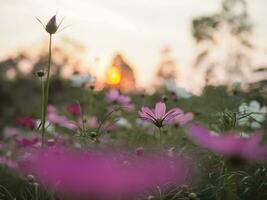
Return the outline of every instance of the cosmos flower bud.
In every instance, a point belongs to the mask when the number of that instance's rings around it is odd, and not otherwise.
[[[33,176],[34,175],[28,174],[26,178],[28,182],[29,183],[33,183],[35,181],[35,177]]]
[[[197,195],[195,193],[191,192],[188,197],[189,197],[190,200],[192,199],[193,200],[197,199]]]
[[[59,26],[57,24],[56,19],[56,15],[54,15],[49,21],[45,27],[46,31],[50,34],[53,34],[57,32]]]
[[[136,155],[139,156],[143,156],[144,152],[144,151],[143,147],[138,147],[136,150]]]
[[[165,103],[166,102],[168,101],[168,97],[164,95],[163,97],[162,95],[162,99]]]
[[[95,89],[95,86],[94,85],[90,85],[90,89],[93,90]]]
[[[45,73],[43,72],[45,71],[40,70],[42,71],[38,71],[37,74],[38,77],[43,77]]]

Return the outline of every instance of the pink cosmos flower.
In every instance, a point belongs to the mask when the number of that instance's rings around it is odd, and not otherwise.
[[[184,113],[181,109],[181,114],[173,118],[170,123],[172,124],[179,125],[184,125],[191,121],[192,121],[194,116],[192,112]]]
[[[75,104],[71,105],[72,104],[67,104],[66,107],[66,112],[67,112],[73,115],[79,116],[81,114],[81,110],[79,104]]]
[[[156,125],[155,126],[159,127],[159,128],[163,126],[165,122],[167,123],[171,122],[174,118],[181,114],[181,110],[177,108],[173,108],[166,113],[166,107],[165,103],[159,102],[155,105],[155,109],[153,110],[147,107],[142,107],[140,111],[138,111],[138,113],[141,119],[147,121],[151,122]]]
[[[123,95],[120,94],[118,90],[114,89],[109,90],[106,94],[106,98],[108,102],[112,103],[116,103],[121,105],[124,110],[128,112],[132,112],[134,110],[134,106],[131,102],[131,97]]]
[[[26,128],[29,128],[34,129],[36,126],[36,120],[35,120],[31,117],[25,116],[27,117],[18,117],[17,115],[16,120],[16,124],[22,126]]]
[[[36,146],[39,142],[40,144],[40,142],[39,138],[35,137],[29,138],[24,138],[15,136],[14,139],[15,143],[21,147],[31,147]]]
[[[77,127],[77,125],[73,122],[69,120],[68,119],[66,116],[59,115],[56,108],[53,106],[49,105],[48,107],[47,118],[48,121],[53,124],[58,125],[62,127],[64,127],[71,130],[75,130]]]
[[[107,121],[106,121],[101,125],[100,129],[103,131],[111,131],[119,127],[118,126],[118,125],[114,123]],[[86,124],[92,128],[97,129],[99,127],[99,123],[100,123],[97,118],[98,117],[93,116],[95,117],[91,117],[88,119]]]
[[[131,155],[127,152],[112,153],[102,152],[98,152],[76,153],[59,150],[44,149],[46,150],[35,153],[27,160],[20,164],[21,169],[27,173],[33,174],[37,179],[42,184],[64,196],[71,197],[75,199],[101,199],[105,200],[122,199],[131,199],[147,192],[155,192],[158,185],[162,190],[171,188],[166,187],[172,184],[178,185],[186,182],[189,174],[188,166],[183,159],[179,157],[173,158],[161,155],[144,155],[140,157]]]
[[[17,168],[17,166],[18,166],[16,162],[6,157],[2,156],[0,156],[0,165],[2,165],[8,168],[13,169]]]
[[[20,130],[18,128],[10,127],[6,127],[5,129],[4,127],[3,133],[4,137],[8,139],[9,138],[13,138],[15,136],[20,134]]]
[[[210,131],[202,126],[196,125],[191,125],[188,130],[189,136],[198,144],[216,153],[232,158],[239,158],[247,160],[261,160],[267,158],[267,145],[261,146],[260,144],[261,138],[261,134],[255,134],[248,137],[242,137],[238,134],[216,135],[212,135]]]

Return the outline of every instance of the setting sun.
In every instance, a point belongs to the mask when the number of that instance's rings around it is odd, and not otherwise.
[[[109,84],[116,85],[120,83],[121,79],[121,71],[118,67],[114,66],[113,66],[108,69],[107,78],[109,80],[107,80]]]

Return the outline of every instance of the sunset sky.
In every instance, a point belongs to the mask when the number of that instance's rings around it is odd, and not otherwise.
[[[205,14],[207,15],[216,12],[220,10],[220,0],[47,0],[43,1],[39,0],[0,0],[0,11],[1,15],[0,20],[0,57],[17,49],[23,47],[28,47],[41,41],[47,36],[34,17],[37,16],[45,22],[57,11],[60,18],[64,17],[64,25],[71,25],[57,36],[58,37],[66,35],[82,43],[87,48],[86,59],[89,63],[93,64],[95,57],[99,57],[103,62],[96,71],[101,74],[107,66],[114,52],[122,52],[133,65],[138,76],[139,83],[145,84],[147,80],[151,77],[159,61],[160,50],[167,45],[173,49],[173,56],[178,65],[181,76],[179,81],[181,86],[190,87],[186,81],[189,72],[188,68],[192,61],[192,56],[195,51],[194,46],[194,42],[190,33],[190,24],[193,17]],[[248,0],[249,9],[249,13],[255,26],[255,39],[258,44],[263,47],[267,45],[267,21],[265,21],[267,4],[267,0]],[[145,72],[146,76],[142,76]]]

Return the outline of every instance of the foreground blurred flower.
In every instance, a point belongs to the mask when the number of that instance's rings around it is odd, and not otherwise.
[[[153,110],[147,107],[142,107],[140,111],[138,111],[139,117],[143,120],[151,122],[156,126],[159,128],[160,128],[165,125],[164,124],[165,122],[167,123],[171,122],[174,118],[181,114],[181,110],[177,108],[173,108],[166,113],[166,107],[165,103],[159,102],[155,105],[155,109]]]
[[[80,105],[78,104],[74,104],[70,105],[72,104],[67,104],[66,107],[66,112],[67,112],[73,115],[77,115],[76,116],[81,114],[81,112]]]
[[[258,101],[252,100],[249,104],[243,103],[239,106],[239,110],[238,117],[239,118],[238,123],[241,126],[249,126],[254,129],[260,128],[261,127],[261,123],[265,120],[265,118],[267,111],[267,107],[265,106],[261,107]]]
[[[36,126],[36,120],[31,117],[25,116],[27,117],[18,117],[17,115],[16,120],[16,124],[24,127],[34,129]]]
[[[218,154],[226,156],[230,158],[242,160],[253,160],[251,161],[261,160],[267,158],[267,145],[262,146],[260,145],[261,139],[261,134],[255,134],[251,136],[247,137],[242,137],[238,134],[218,135],[212,134],[212,132],[205,128],[201,126],[197,125],[191,125],[188,130],[189,136],[198,144]]]
[[[140,157],[131,156],[126,152],[112,153],[102,152],[75,153],[47,149],[36,153],[31,157],[20,165],[23,170],[28,174],[32,174],[43,184],[54,191],[56,191],[63,196],[86,199],[130,199],[141,195],[147,191],[155,191],[157,185],[162,190],[169,189],[170,185],[174,184],[176,186],[185,182],[188,177],[188,168],[184,160],[178,157],[172,158],[156,155],[144,155]]]

